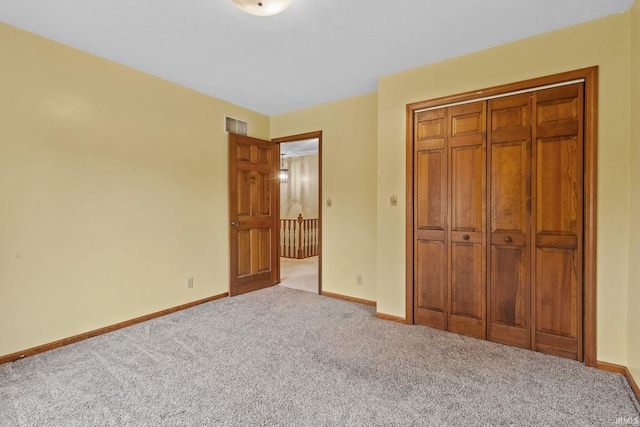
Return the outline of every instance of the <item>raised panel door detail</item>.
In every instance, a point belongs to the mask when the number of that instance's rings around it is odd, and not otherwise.
[[[271,230],[267,228],[268,229],[260,229],[256,230],[258,250],[255,252],[257,259],[255,263],[256,266],[255,273],[260,273],[269,271],[271,267],[271,254],[269,250],[271,246]]]
[[[495,110],[492,111],[492,130],[494,133],[515,132],[525,132],[529,129],[528,122],[530,119],[530,112],[524,107],[528,104],[524,104]]]
[[[446,126],[445,109],[437,109],[435,110],[427,111],[416,114],[416,140],[417,142],[429,139],[439,138],[440,139],[445,137],[446,133]]]
[[[491,145],[492,156],[491,165],[491,186],[490,190],[491,206],[491,231],[514,232],[526,233],[528,224],[529,176],[531,157],[530,159],[529,141],[520,141],[512,143],[496,144]]]
[[[483,301],[485,293],[484,290],[484,249],[482,244],[454,243],[452,247],[451,286],[451,315],[463,316],[479,320],[484,319],[484,306]]]
[[[431,241],[418,241],[416,249],[417,260],[416,271],[417,308],[440,312],[445,313],[446,265],[446,250],[443,242]]]
[[[268,148],[260,147],[256,147],[257,152],[257,156],[256,163],[262,165],[269,165],[271,157],[272,154],[270,149]]]
[[[253,203],[255,207],[254,211],[254,215],[259,216],[267,216],[271,215],[271,187],[273,179],[272,180],[271,174],[264,172],[255,172],[256,180],[256,186],[260,190],[255,192]]]
[[[537,263],[536,288],[536,331],[571,338],[577,338],[577,320],[575,315],[578,301],[578,290],[576,276],[574,269],[575,263],[573,259],[575,251],[563,249],[539,249],[536,258]]]
[[[483,224],[484,220],[484,179],[486,159],[484,145],[470,147],[452,148],[451,161],[451,195],[452,211],[451,230],[456,231],[475,231],[482,232],[484,228]]]
[[[526,248],[515,246],[492,246],[492,266],[491,293],[490,310],[490,322],[520,328],[527,328],[528,324],[527,319],[528,313],[527,306],[529,301],[527,284],[528,276],[526,267],[528,260]]]
[[[430,120],[419,123],[418,128],[418,140],[422,140],[429,139],[437,137],[442,137],[445,128],[445,124],[444,119],[437,119],[433,120]]]
[[[579,198],[577,192],[581,189],[578,186],[580,168],[578,164],[579,159],[577,142],[575,137],[550,138],[537,141],[537,226],[537,234],[566,235],[575,235],[578,231],[578,215],[582,208],[578,206]]]
[[[250,145],[242,144],[238,144],[236,148],[237,148],[237,154],[236,154],[238,163],[239,162],[251,162],[251,147]]]
[[[251,216],[251,196],[252,192],[251,185],[251,171],[238,169],[237,172],[237,216]]]
[[[237,232],[238,256],[237,278],[248,276],[252,274],[252,261],[251,256],[252,252],[251,243],[251,234],[250,230],[241,230]]]
[[[435,150],[433,151],[425,151],[417,153],[416,166],[416,202],[417,208],[416,225],[418,229],[445,230],[446,202],[446,152],[443,150]]]
[[[485,120],[484,111],[480,110],[481,111],[471,112],[466,114],[454,115],[452,113],[451,128],[451,136],[461,136],[474,133],[482,132],[484,128],[484,124]]]
[[[568,135],[576,135],[580,133],[583,112],[582,91],[582,84],[577,84],[568,86],[540,91],[535,94],[536,100],[536,133],[538,138],[554,137]]]
[[[509,142],[527,140],[531,140],[531,99],[530,94],[521,94],[493,100],[489,101],[489,112],[490,122],[489,126],[491,143]]]

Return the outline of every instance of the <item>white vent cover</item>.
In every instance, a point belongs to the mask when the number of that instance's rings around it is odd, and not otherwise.
[[[227,116],[225,116],[225,131],[229,133],[233,133],[247,136],[248,132],[248,123],[244,121]]]

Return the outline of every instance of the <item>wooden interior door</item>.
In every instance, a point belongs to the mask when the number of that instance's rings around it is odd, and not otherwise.
[[[233,296],[271,286],[276,284],[278,279],[278,227],[277,192],[279,188],[277,171],[278,165],[278,156],[276,144],[272,142],[229,133],[229,220],[230,264],[230,284],[229,295]]]
[[[531,225],[530,221],[531,197],[531,93],[489,100],[489,135],[490,147],[488,151],[489,207],[489,243],[488,340],[525,348],[531,348],[530,329]]]
[[[534,324],[532,348],[539,351],[579,360],[583,359],[582,329],[583,259],[583,98],[583,83],[533,92],[534,136],[534,161],[533,178],[535,201],[533,220],[535,227],[533,262],[534,276],[532,317]]]
[[[480,338],[486,338],[486,206],[486,101],[448,107],[449,138],[448,142],[449,158],[449,198],[450,202],[449,237],[449,285],[448,330],[459,333]]]
[[[441,329],[447,329],[448,281],[448,270],[447,266],[448,252],[447,227],[448,207],[448,176],[447,172],[448,158],[447,148],[448,132],[447,108],[418,113],[415,121],[413,158],[414,162],[414,226],[413,234],[414,238],[414,318],[416,323]]]

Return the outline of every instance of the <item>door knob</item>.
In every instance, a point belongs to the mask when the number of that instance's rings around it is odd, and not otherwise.
[[[510,243],[512,242],[512,238],[509,236],[508,236],[504,238],[504,240],[506,243]]]
[[[465,241],[470,239],[470,236],[467,234],[466,234],[462,236],[463,240],[465,240]]]
[[[233,221],[229,224],[233,227],[237,227],[239,226],[239,222],[237,221]]]

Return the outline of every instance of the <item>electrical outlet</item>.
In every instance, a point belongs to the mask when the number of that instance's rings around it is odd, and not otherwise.
[[[187,280],[186,288],[188,289],[193,288],[194,284],[194,280],[193,277],[189,277]]]
[[[356,281],[357,285],[363,285],[363,276],[360,274],[359,273],[356,277]]]

